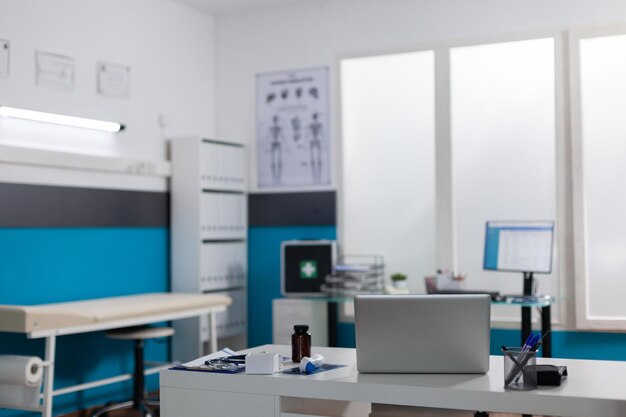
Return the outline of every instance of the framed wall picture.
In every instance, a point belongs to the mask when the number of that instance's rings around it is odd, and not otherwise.
[[[103,62],[101,61],[97,63],[97,90],[99,95],[111,97],[128,98],[130,95],[130,67],[125,65]]]
[[[62,91],[73,91],[75,79],[75,60],[71,57],[58,54],[40,51],[36,51],[36,83],[37,87]]]
[[[329,108],[328,67],[314,68],[261,74],[257,74],[257,180],[259,188],[322,186],[331,184],[331,170]]]

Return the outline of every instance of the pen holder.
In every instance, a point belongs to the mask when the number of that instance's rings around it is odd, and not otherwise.
[[[536,359],[536,351],[522,351],[522,348],[509,348],[505,350],[503,348],[504,368],[504,389],[523,391],[537,389]]]

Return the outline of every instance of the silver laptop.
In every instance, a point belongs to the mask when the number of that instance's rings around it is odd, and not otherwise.
[[[489,369],[490,333],[490,305],[491,299],[489,295],[369,295],[355,297],[356,350],[358,371],[364,373],[486,373]]]

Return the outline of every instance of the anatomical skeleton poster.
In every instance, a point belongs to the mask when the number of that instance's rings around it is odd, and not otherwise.
[[[328,67],[306,69],[262,74],[257,74],[257,175],[259,188],[271,188],[328,185],[331,183],[330,172],[330,139],[328,81]]]

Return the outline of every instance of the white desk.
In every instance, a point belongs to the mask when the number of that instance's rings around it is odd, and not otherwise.
[[[490,373],[482,375],[358,374],[355,364],[355,351],[351,349],[313,347],[313,353],[323,353],[328,363],[345,364],[350,366],[310,376],[276,374],[272,375],[219,374],[173,370],[161,371],[161,416],[166,417],[204,417],[208,415],[223,417],[295,417],[311,413],[301,408],[307,401],[292,398],[372,403],[555,416],[584,417],[626,417],[626,389],[624,382],[626,363],[619,362],[552,359],[538,359],[538,363],[549,363],[567,365],[570,376],[561,387],[543,387],[527,392],[508,392],[503,389],[503,360],[501,356],[491,356]],[[288,346],[266,345],[249,350],[263,350],[290,354]],[[348,414],[317,414],[313,415],[343,416]]]

